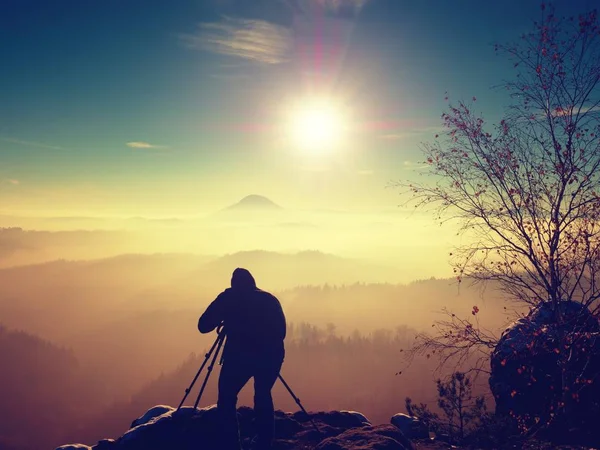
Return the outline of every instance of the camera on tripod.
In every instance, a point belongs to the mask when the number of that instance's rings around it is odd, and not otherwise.
[[[210,364],[207,369],[207,372],[194,405],[194,409],[196,410],[200,401],[219,354],[226,338],[224,323],[223,322],[216,328],[217,337],[211,348],[206,354],[203,362],[188,388],[185,389],[185,394],[180,403],[177,410],[181,408],[208,361],[211,360]],[[290,387],[280,374],[278,374],[278,378],[283,384],[294,400],[300,408],[306,415],[312,424],[316,431],[320,433],[320,431],[313,420],[300,402],[300,400],[294,393]],[[223,355],[221,355],[220,365],[223,365]]]

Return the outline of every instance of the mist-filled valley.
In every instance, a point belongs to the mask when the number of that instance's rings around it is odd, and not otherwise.
[[[93,443],[102,438],[122,435],[136,415],[157,404],[177,405],[217,334],[201,335],[197,329],[198,317],[215,297],[229,285],[232,270],[239,266],[250,269],[260,286],[278,296],[287,319],[286,358],[281,372],[310,411],[341,409],[358,410],[375,423],[387,423],[391,415],[404,411],[405,396],[434,403],[437,358],[416,358],[410,365],[405,356],[417,333],[427,331],[445,308],[466,316],[476,304],[482,312],[477,316],[481,325],[499,331],[507,323],[506,306],[492,289],[484,292],[447,278],[435,278],[424,269],[422,279],[408,282],[402,269],[376,256],[360,258],[334,254],[315,247],[294,251],[256,249],[216,253],[219,246],[234,248],[235,232],[230,240],[195,238],[206,252],[182,251],[177,245],[180,233],[163,231],[175,244],[160,251],[136,246],[139,242],[125,236],[143,236],[136,228],[116,231],[32,231],[5,227],[0,234],[6,259],[0,272],[0,354],[5,382],[0,385],[0,397],[12,415],[0,424],[1,442],[10,449],[50,448],[65,442]],[[62,257],[29,264],[15,257],[29,248],[53,248]],[[278,382],[274,389],[275,408],[290,411],[298,409],[292,397]],[[200,406],[216,403],[218,371],[210,380]],[[252,387],[250,382],[239,397],[241,405],[252,405]],[[193,404],[197,387],[185,403]],[[384,242],[388,235],[371,236]],[[487,395],[485,383],[477,389]],[[408,266],[411,258],[402,255]],[[35,426],[35,436],[27,432]]]

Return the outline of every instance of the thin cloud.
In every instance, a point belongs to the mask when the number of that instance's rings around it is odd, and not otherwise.
[[[131,148],[138,149],[160,149],[167,148],[164,146],[154,145],[147,142],[139,141],[132,141],[134,142],[130,142],[126,143],[127,146]]]
[[[553,117],[559,117],[568,115],[572,114],[574,115],[578,113],[578,108],[575,108],[572,112],[569,107],[564,109],[557,109],[552,112]],[[579,114],[592,113],[600,112],[600,108],[599,104],[594,106],[585,106],[580,109]]]
[[[600,105],[594,105],[592,106],[585,106],[581,107],[581,110],[575,108],[571,111],[570,107],[561,108],[557,108],[553,109],[549,112],[551,117],[557,118],[558,117],[562,117],[570,115],[574,116],[578,114],[582,115],[590,113],[595,114],[600,112]],[[522,117],[516,119],[517,122],[542,121],[545,121],[547,118],[547,113],[544,111],[539,109],[530,116]]]
[[[243,73],[214,73],[210,75],[210,76],[217,79],[232,82],[250,79],[250,75]]]
[[[407,133],[396,133],[392,134],[388,134],[382,135],[380,137],[381,139],[390,140],[399,140],[409,136],[409,134]]]
[[[370,176],[374,174],[374,171],[372,170],[360,170],[357,172],[359,175],[366,176]]]
[[[6,182],[7,183],[13,185],[20,185],[20,181],[16,179],[9,179],[5,180]]]
[[[307,12],[316,6],[334,13],[352,11],[353,13],[357,13],[371,0],[287,0],[286,2],[296,9],[299,9],[303,12]]]
[[[403,163],[404,168],[409,169],[423,170],[429,167],[429,165],[422,162],[416,162],[408,160],[405,160]]]
[[[203,50],[226,55],[238,57],[265,64],[279,64],[287,61],[293,45],[292,33],[289,29],[266,21],[225,17],[222,21],[211,23],[201,23],[196,33],[179,35],[180,41],[189,48]]]
[[[399,140],[421,136],[430,134],[441,133],[445,129],[442,127],[434,126],[412,129],[404,131],[393,133],[384,134],[379,136],[380,139],[389,140]]]
[[[65,150],[65,147],[56,146],[38,142],[24,140],[11,138],[5,138],[0,138],[1,141],[15,144],[25,146],[39,148],[57,150]]]

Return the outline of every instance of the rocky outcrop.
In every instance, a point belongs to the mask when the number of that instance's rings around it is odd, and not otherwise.
[[[415,417],[402,413],[398,413],[391,418],[391,424],[397,427],[402,433],[405,436],[409,439],[429,439],[429,431],[427,426],[422,421]]]
[[[391,425],[372,426],[368,419],[361,413],[353,411],[337,411],[312,413],[308,418],[303,412],[287,413],[276,411],[275,438],[273,450],[288,450],[314,448],[321,450],[371,449],[386,450],[405,450],[412,449],[411,443],[398,428]],[[219,450],[219,441],[216,408],[213,406],[201,409],[183,407],[178,411],[171,407],[163,405],[159,405],[150,409],[131,424],[131,428],[122,436],[114,440],[104,440],[92,447],[81,445],[68,445],[60,447],[57,450],[210,450]],[[254,433],[254,413],[251,408],[241,407],[238,411],[238,417],[244,448],[248,448]]]
[[[561,402],[563,393],[560,363],[568,359],[566,376],[569,381],[569,404],[568,423],[552,420],[552,426],[558,434],[563,434],[568,430],[576,429],[578,434],[597,434],[596,418],[600,412],[600,382],[595,382],[595,376],[600,373],[600,324],[585,306],[573,301],[565,301],[560,303],[564,324],[559,326],[550,304],[544,304],[505,330],[491,356],[491,373],[489,384],[495,399],[497,413],[516,417],[527,426],[550,421],[554,416],[556,405]],[[565,349],[564,335],[570,335],[573,342]]]

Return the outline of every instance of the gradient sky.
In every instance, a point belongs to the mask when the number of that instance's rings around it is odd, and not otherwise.
[[[370,210],[393,209],[398,202],[397,193],[384,188],[389,181],[410,176],[419,161],[418,143],[432,138],[440,124],[446,90],[454,100],[477,98],[478,108],[490,119],[498,118],[506,101],[505,94],[490,88],[511,76],[510,63],[494,54],[493,43],[515,40],[541,14],[538,0],[483,1],[479,0],[173,0],[3,0],[0,4],[0,207],[3,212],[174,215],[199,214],[227,205],[250,193],[262,194],[290,207]],[[352,119],[343,149],[331,155],[308,155],[296,150],[280,131],[291,102],[312,96],[328,96],[343,104]],[[575,13],[589,8],[594,1],[558,1],[559,12]]]

